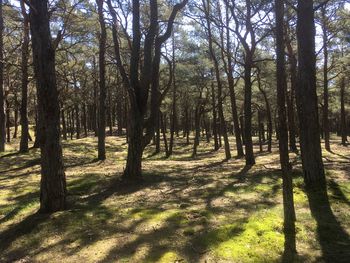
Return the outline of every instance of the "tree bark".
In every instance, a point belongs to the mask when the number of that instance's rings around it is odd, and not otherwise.
[[[3,50],[4,46],[3,45],[3,33],[4,29],[3,12],[3,0],[0,0],[0,152],[4,152],[5,150],[6,134],[6,126],[5,105],[5,97],[3,81],[3,76],[4,66],[3,59],[4,61]]]
[[[106,158],[105,144],[106,130],[105,132],[106,126],[106,95],[105,64],[106,42],[107,34],[106,29],[103,12],[103,6],[104,0],[96,0],[97,5],[98,9],[99,22],[100,26],[99,49],[99,109],[98,142],[98,160],[105,160]]]
[[[312,0],[298,0],[297,36],[298,46],[298,59],[299,63],[297,93],[296,94],[300,128],[300,138],[302,162],[304,178],[307,187],[312,187],[325,189],[326,185],[325,176],[320,143],[318,110],[317,106],[316,81],[316,66],[315,43],[315,38],[314,9]]]
[[[346,146],[347,144],[347,131],[345,105],[345,77],[343,77],[341,78],[340,87],[340,92],[341,110],[341,119],[340,123],[341,137],[342,145]]]
[[[65,209],[66,205],[66,181],[63,164],[63,159],[60,138],[60,122],[59,113],[58,94],[56,82],[55,61],[55,51],[51,37],[49,21],[48,0],[31,0],[29,19],[31,27],[33,58],[34,67],[37,84],[38,106],[38,114],[41,132],[40,146],[41,152],[41,177],[40,212],[53,212]]]
[[[321,28],[322,26],[323,54],[324,58],[323,73],[323,125],[323,131],[325,144],[325,148],[327,151],[331,151],[330,144],[329,118],[329,98],[328,83],[329,85],[328,76],[328,43],[326,19],[326,5],[323,5],[321,9],[322,23]]]
[[[23,17],[23,34],[22,51],[21,49],[22,54],[21,69],[22,73],[21,86],[21,91],[22,95],[20,112],[21,118],[21,136],[20,147],[19,151],[22,153],[28,152],[28,139],[29,135],[28,120],[28,111],[27,107],[28,103],[28,69],[29,47],[29,18],[23,1],[20,1],[22,15]]]
[[[285,54],[284,31],[284,0],[275,0],[276,24],[276,51],[277,59],[276,68],[277,90],[278,117],[279,141],[279,151],[283,180],[283,197],[284,219],[284,234],[285,238],[284,247],[284,253],[289,260],[292,260],[296,252],[296,242],[295,238],[296,234],[295,229],[295,215],[293,195],[293,187],[292,176],[290,172],[288,146],[288,130],[287,121],[286,98],[286,92],[287,88],[285,64]]]

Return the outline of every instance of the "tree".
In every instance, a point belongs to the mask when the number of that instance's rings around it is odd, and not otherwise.
[[[296,91],[297,105],[299,120],[301,153],[304,179],[307,187],[325,188],[325,178],[320,141],[318,110],[317,105],[316,82],[316,66],[315,43],[315,34],[314,9],[312,0],[298,0],[297,15],[297,31],[298,53],[299,68],[298,73],[298,83]]]
[[[106,29],[103,12],[103,6],[104,0],[96,0],[97,5],[98,9],[98,13],[100,26],[99,47],[99,86],[100,90],[99,95],[99,114],[98,137],[98,160],[106,160],[105,145],[105,139],[106,117],[106,93],[105,66],[106,40],[107,36]]]
[[[5,96],[3,82],[4,63],[3,62],[4,58],[3,53],[3,46],[4,48],[3,39],[4,24],[3,15],[3,2],[4,1],[0,0],[0,152],[4,152],[5,150],[6,130],[6,126],[5,105]]]
[[[220,125],[220,131],[222,132],[224,139],[226,160],[230,159],[231,158],[230,147],[228,137],[226,124],[223,111],[223,107],[222,82],[220,74],[219,62],[215,54],[213,44],[213,38],[210,19],[210,2],[207,0],[203,0],[202,2],[205,15],[209,46],[209,51],[211,59],[213,62],[214,66],[214,70],[217,84],[217,88],[218,104],[217,103]]]
[[[279,152],[283,178],[283,201],[284,213],[285,253],[290,259],[296,251],[295,230],[295,214],[293,196],[293,187],[292,178],[289,167],[288,138],[287,116],[286,107],[286,92],[287,86],[286,77],[285,62],[284,21],[284,0],[275,0],[276,26],[276,51],[277,59],[276,68],[277,90],[278,115],[279,145]]]
[[[159,30],[158,11],[158,4],[156,0],[150,0],[149,11],[150,9],[150,21],[144,41],[143,54],[143,58],[141,61],[141,48],[142,38],[141,27],[140,0],[132,0],[132,32],[133,34],[129,68],[129,75],[128,75],[121,56],[119,40],[114,37],[115,54],[118,68],[123,81],[124,86],[127,91],[130,105],[129,116],[128,139],[128,151],[126,167],[123,174],[123,179],[127,181],[136,182],[141,181],[141,171],[142,157],[144,149],[149,143],[153,136],[155,127],[159,117],[159,107],[161,101],[159,95],[159,68],[161,57],[161,50],[162,46],[171,35],[175,18],[178,12],[187,4],[188,0],[185,0],[175,5],[168,20],[164,34],[160,34]],[[109,9],[114,21],[114,27],[118,27],[117,16],[109,0]],[[149,117],[145,120],[149,103],[149,94],[151,95],[150,100],[150,112]],[[138,71],[141,67],[141,72]]]
[[[66,183],[63,162],[62,150],[60,140],[60,122],[59,113],[58,94],[56,82],[55,61],[55,44],[51,38],[49,19],[48,4],[48,0],[31,0],[29,18],[31,27],[30,28],[32,38],[33,60],[37,86],[38,106],[38,115],[41,133],[40,147],[41,151],[41,173],[40,212],[52,212],[65,209],[66,205]]]
[[[22,51],[21,49],[22,54],[21,69],[22,71],[21,90],[22,95],[20,112],[21,120],[21,134],[20,149],[19,151],[23,153],[28,151],[28,139],[29,135],[28,122],[28,71],[29,47],[29,19],[24,2],[20,1],[22,15],[23,17],[23,34]]]

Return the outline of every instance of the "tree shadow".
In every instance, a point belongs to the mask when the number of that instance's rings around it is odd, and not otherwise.
[[[333,213],[330,204],[326,188],[320,190],[312,188],[310,189],[307,188],[306,191],[308,198],[311,212],[317,223],[317,231],[319,242],[321,246],[323,256],[323,260],[330,263],[339,262],[349,262],[350,254],[350,241],[349,237],[347,233],[342,227]],[[334,189],[334,185],[330,187]]]

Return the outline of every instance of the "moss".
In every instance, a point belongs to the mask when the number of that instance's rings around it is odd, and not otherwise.
[[[277,211],[267,211],[263,212],[260,212],[250,217],[246,223],[241,222],[225,225],[211,231],[207,235],[203,237],[204,243],[211,248],[217,257],[227,259],[231,261],[248,262],[271,262],[278,261],[283,248],[284,239],[281,227],[282,225],[282,221],[281,217]]]

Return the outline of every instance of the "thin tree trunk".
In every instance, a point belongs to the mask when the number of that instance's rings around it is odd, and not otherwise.
[[[3,81],[3,76],[4,66],[3,59],[4,61],[3,50],[3,33],[4,29],[3,12],[3,0],[0,0],[0,152],[4,152],[5,150],[6,134],[6,126],[5,105],[5,97]]]
[[[100,27],[101,33],[100,31],[99,46],[99,89],[100,87],[99,94],[99,114],[98,137],[98,160],[106,160],[105,143],[106,111],[106,95],[105,72],[105,62],[106,44],[106,40],[107,36],[106,29],[103,12],[103,6],[104,0],[96,0],[96,1],[98,7],[98,11]]]
[[[213,124],[212,126],[214,138],[214,149],[215,151],[219,150],[218,132],[217,123],[216,105],[215,92],[214,85],[213,81],[211,84],[212,102],[212,107],[213,113],[212,111],[213,117]]]
[[[172,48],[173,52],[172,57],[172,63],[173,67],[172,74],[173,74],[172,78],[173,82],[172,83],[173,87],[172,113],[171,125],[170,132],[169,153],[168,151],[169,156],[172,155],[173,151],[174,140],[174,136],[177,120],[176,102],[177,88],[175,72],[176,67],[175,62],[175,37],[173,32],[172,41]]]
[[[80,122],[80,114],[79,105],[77,104],[75,104],[75,116],[76,122],[75,120],[76,124],[76,139],[80,139],[80,129],[81,131]]]
[[[279,152],[283,178],[283,197],[284,219],[284,234],[285,238],[284,247],[284,254],[286,259],[292,261],[296,252],[295,227],[295,215],[293,195],[293,189],[292,176],[290,172],[288,146],[288,130],[287,123],[286,100],[286,94],[287,84],[286,80],[285,59],[284,30],[284,0],[275,0],[276,22],[276,44],[277,48],[276,52],[277,58],[277,68],[276,72],[277,86],[278,121],[279,123]]]
[[[327,151],[331,151],[330,144],[329,118],[329,106],[328,77],[328,39],[327,35],[326,16],[326,5],[324,5],[321,9],[322,22],[322,26],[323,52],[324,59],[323,72],[323,124],[323,131],[325,144],[325,148]]]
[[[340,84],[340,92],[341,110],[341,119],[340,123],[341,137],[342,145],[346,146],[347,144],[347,131],[345,106],[345,77],[342,77]]]
[[[67,140],[67,130],[65,117],[65,113],[63,108],[62,106],[61,113],[62,127],[62,131],[63,139],[66,140]]]
[[[29,127],[28,122],[28,108],[27,110],[28,104],[28,69],[29,47],[29,18],[23,1],[20,1],[22,15],[23,17],[23,34],[22,51],[21,49],[22,55],[21,68],[22,72],[21,87],[21,91],[22,95],[20,112],[21,118],[21,136],[20,147],[19,151],[22,153],[28,152]]]
[[[165,152],[166,156],[169,156],[169,150],[167,141],[166,132],[166,116],[164,115],[160,112],[159,115],[160,113],[161,130],[163,137]]]
[[[8,100],[6,100],[6,129],[7,133],[6,137],[7,139],[7,143],[10,143],[11,142],[11,138],[10,125],[11,125],[10,120],[10,105]]]
[[[17,95],[15,92],[14,99],[14,110],[13,108],[14,112],[14,131],[13,138],[15,139],[17,138],[18,130],[18,106]]]
[[[203,5],[205,9],[205,13],[207,24],[207,28],[209,45],[209,49],[210,55],[214,65],[215,75],[217,84],[217,88],[218,94],[217,92],[218,100],[218,112],[220,123],[220,134],[222,133],[224,139],[225,149],[225,156],[227,160],[231,158],[230,146],[229,143],[226,124],[223,112],[222,88],[222,84],[220,74],[219,64],[214,51],[213,46],[213,42],[211,28],[211,24],[209,16],[210,10],[210,4],[209,0],[205,1],[203,0]]]

